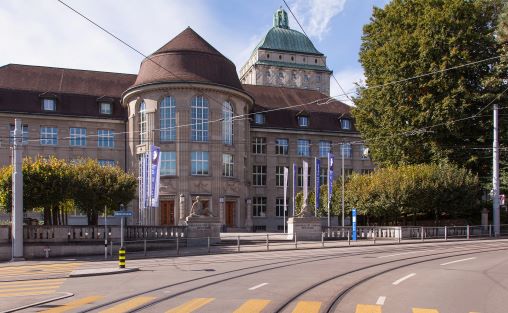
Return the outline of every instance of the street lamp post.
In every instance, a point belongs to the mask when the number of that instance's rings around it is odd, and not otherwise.
[[[121,219],[121,249],[124,249],[124,216],[122,216]],[[120,211],[125,211],[125,208],[123,204],[120,204]]]

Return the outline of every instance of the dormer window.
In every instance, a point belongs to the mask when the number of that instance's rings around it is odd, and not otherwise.
[[[299,127],[308,127],[309,125],[309,117],[307,116],[298,116],[298,123]]]
[[[42,107],[44,111],[56,111],[56,100],[54,99],[46,98],[42,100]]]
[[[112,113],[112,103],[108,102],[101,102],[100,105],[100,114],[109,115],[113,114]]]
[[[254,118],[254,123],[258,125],[261,125],[265,123],[265,115],[262,113],[255,113]]]
[[[270,58],[270,54],[267,54],[267,58],[269,59]]]
[[[340,120],[341,124],[341,129],[346,130],[350,130],[351,128],[351,121],[348,119],[342,119]]]
[[[279,60],[283,59],[282,58],[282,55],[279,55]]]

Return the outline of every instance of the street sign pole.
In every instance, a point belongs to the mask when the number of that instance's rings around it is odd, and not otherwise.
[[[12,212],[12,261],[19,261],[24,260],[23,247],[23,185],[22,162],[22,152],[21,148],[23,136],[22,133],[22,126],[21,119],[15,119],[15,124],[13,146],[13,161],[12,184],[12,201],[13,205]]]
[[[356,210],[354,207],[352,210],[352,240],[355,241],[357,240],[357,219]]]

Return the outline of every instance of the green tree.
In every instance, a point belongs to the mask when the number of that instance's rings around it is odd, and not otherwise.
[[[491,121],[489,110],[483,111],[478,117],[453,123],[449,121],[468,118],[476,114],[498,95],[499,88],[492,93],[485,93],[485,80],[492,75],[494,66],[498,63],[499,46],[495,38],[495,29],[502,0],[394,0],[383,8],[374,8],[370,23],[364,26],[360,57],[365,73],[367,88],[358,88],[359,95],[355,100],[356,107],[353,111],[357,127],[369,146],[372,158],[378,165],[417,164],[447,160],[483,174],[490,170],[490,161],[486,157],[489,151],[476,148],[491,146],[487,134],[491,134]],[[492,57],[491,61],[428,75],[424,74],[454,67]],[[419,78],[391,84],[402,79],[419,76]],[[430,128],[421,129],[431,125],[440,125]]]

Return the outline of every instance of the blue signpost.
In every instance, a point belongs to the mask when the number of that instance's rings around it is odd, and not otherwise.
[[[354,207],[352,210],[352,240],[355,241],[357,240],[357,225],[356,214],[356,210]]]

